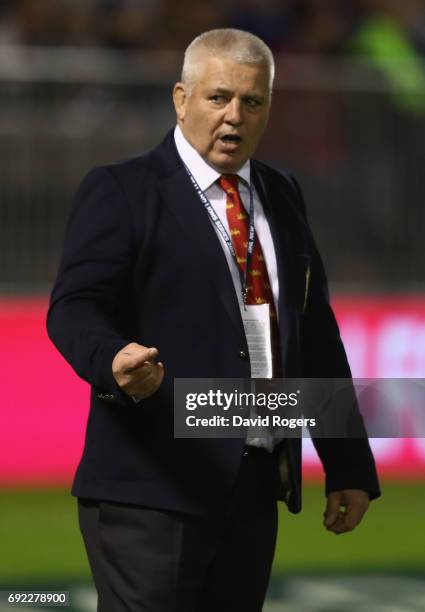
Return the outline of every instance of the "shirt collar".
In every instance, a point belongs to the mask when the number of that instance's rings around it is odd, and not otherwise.
[[[187,141],[182,132],[180,126],[177,125],[174,131],[174,137],[177,150],[183,162],[188,168],[202,191],[205,191],[215,183],[221,174],[206,162],[191,144]],[[236,174],[250,185],[250,162],[248,159]]]

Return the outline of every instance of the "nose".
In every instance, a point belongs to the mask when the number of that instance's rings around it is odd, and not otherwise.
[[[236,98],[232,98],[226,108],[226,113],[225,118],[225,122],[233,126],[238,126],[243,122],[241,102]]]

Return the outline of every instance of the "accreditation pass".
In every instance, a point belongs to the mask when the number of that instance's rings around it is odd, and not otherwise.
[[[272,356],[271,339],[270,316],[270,304],[262,304],[260,305],[246,305],[242,310],[242,315],[244,327],[248,345],[251,367],[251,378],[272,378]]]

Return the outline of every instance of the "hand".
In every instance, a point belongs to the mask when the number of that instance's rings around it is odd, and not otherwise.
[[[164,367],[161,362],[155,363],[154,360],[158,355],[158,350],[155,348],[149,348],[134,342],[129,344],[115,355],[112,365],[112,370],[114,378],[121,389],[130,396],[136,399],[144,399],[150,396],[158,389],[162,382],[164,375]]]
[[[330,531],[339,534],[351,531],[359,524],[363,517],[369,506],[369,496],[364,490],[349,489],[330,493],[327,498],[327,504],[324,516],[324,526]]]

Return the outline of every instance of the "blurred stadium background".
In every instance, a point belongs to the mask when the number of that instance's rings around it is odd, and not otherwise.
[[[277,54],[277,75],[271,123],[258,155],[277,167],[287,167],[297,175],[304,189],[310,218],[327,267],[333,300],[355,377],[425,378],[425,203],[425,0],[252,0],[201,2],[188,0],[4,0],[0,1],[0,332],[1,336],[0,589],[69,589],[73,611],[95,611],[95,598],[77,524],[75,501],[67,491],[82,448],[89,392],[50,345],[43,327],[49,291],[56,272],[66,218],[78,183],[91,166],[127,157],[159,142],[166,130],[174,125],[170,86],[178,77],[182,51],[197,33],[215,27],[238,27],[259,34]],[[383,499],[373,504],[366,522],[354,533],[336,539],[321,528],[324,500],[320,469],[310,445],[306,443],[304,513],[294,518],[281,508],[279,541],[266,609],[309,612],[404,612],[425,610],[425,439],[416,438],[373,440],[383,484]]]

